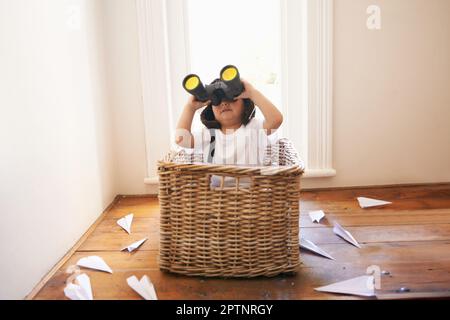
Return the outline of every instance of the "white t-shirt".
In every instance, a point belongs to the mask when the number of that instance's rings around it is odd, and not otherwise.
[[[238,130],[227,130],[225,134],[219,129],[214,129],[215,137],[214,154],[211,163],[216,164],[243,165],[262,165],[266,148],[268,144],[274,142],[276,138],[276,132],[268,136],[266,132],[263,128],[263,119],[253,118],[246,126],[242,125]],[[211,138],[210,130],[204,127],[202,131],[194,133],[194,152],[203,154],[204,162],[208,162],[208,155],[212,151],[210,142]],[[235,179],[230,177],[225,177],[225,186],[235,186]],[[220,185],[221,177],[212,176],[212,186],[216,186]],[[250,179],[240,179],[240,186],[247,185]]]

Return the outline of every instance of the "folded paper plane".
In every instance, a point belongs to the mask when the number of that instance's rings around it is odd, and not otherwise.
[[[89,277],[85,274],[79,274],[75,279],[74,283],[68,283],[66,287],[64,288],[64,292],[66,297],[72,300],[93,300],[93,297],[91,285]]]
[[[348,242],[359,248],[361,248],[361,247],[354,237],[352,236],[350,232],[343,228],[339,223],[335,222],[334,223],[333,232]]]
[[[300,247],[308,250],[313,252],[330,259],[335,260],[332,256],[322,249],[309,240],[305,239],[300,237]]]
[[[329,285],[317,288],[314,289],[317,291],[335,293],[346,294],[360,296],[370,297],[375,296],[374,279],[374,275],[366,275],[339,282]]]
[[[358,197],[357,199],[361,208],[367,208],[371,207],[387,205],[393,203],[391,202],[381,200],[363,197]]]
[[[121,250],[121,251],[128,250],[128,252],[131,252],[135,250],[141,246],[147,239],[148,238],[144,238],[144,239],[137,241],[127,246],[122,249]]]
[[[152,283],[149,278],[145,275],[139,281],[136,276],[132,276],[128,278],[127,277],[127,281],[128,285],[142,297],[146,300],[158,300],[154,287]]]
[[[83,267],[102,271],[110,273],[113,273],[112,269],[111,269],[101,257],[95,256],[87,256],[89,257],[85,257],[78,260],[77,265]]]
[[[131,233],[131,226],[134,214],[129,214],[124,217],[118,220],[117,223],[120,226],[129,234]]]
[[[312,222],[316,222],[319,223],[321,219],[325,216],[325,213],[321,210],[317,211],[313,211],[309,212],[309,215],[312,221]]]

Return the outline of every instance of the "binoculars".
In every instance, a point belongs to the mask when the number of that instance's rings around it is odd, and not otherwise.
[[[183,88],[192,95],[199,101],[205,102],[211,99],[212,105],[217,106],[221,104],[222,100],[227,101],[232,101],[244,91],[244,86],[240,79],[239,71],[233,64],[223,67],[220,73],[220,79],[214,80],[211,84],[204,86],[199,77],[195,74],[191,74],[185,77],[183,81]]]

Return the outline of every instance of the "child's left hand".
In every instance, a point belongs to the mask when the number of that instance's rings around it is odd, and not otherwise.
[[[256,89],[247,81],[241,78],[241,82],[242,82],[244,86],[244,91],[236,98],[239,99],[252,99],[253,95],[253,93]]]

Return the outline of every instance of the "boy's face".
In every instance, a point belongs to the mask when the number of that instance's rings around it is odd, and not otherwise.
[[[244,110],[244,106],[243,99],[237,99],[231,102],[226,101],[222,101],[220,105],[212,107],[215,118],[221,125],[234,125],[240,123],[242,118],[242,114]]]

